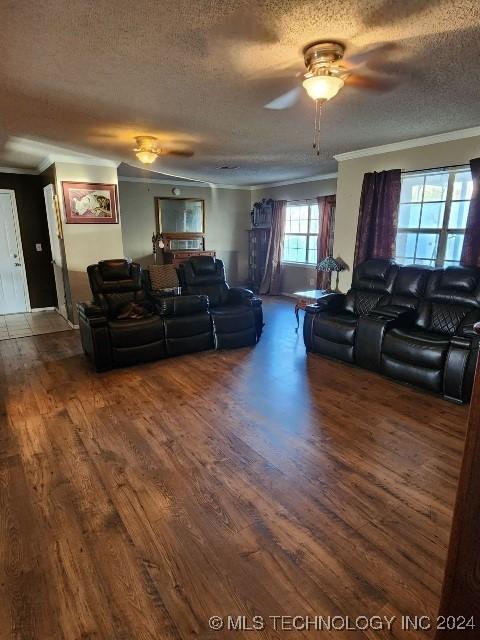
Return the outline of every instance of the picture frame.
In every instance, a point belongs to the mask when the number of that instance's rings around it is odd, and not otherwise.
[[[118,224],[117,184],[96,183],[72,182],[62,182],[65,212],[65,222],[68,224]]]

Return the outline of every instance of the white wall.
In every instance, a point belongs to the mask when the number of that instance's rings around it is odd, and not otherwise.
[[[248,272],[248,231],[250,224],[250,191],[245,189],[230,189],[201,186],[180,186],[181,193],[178,197],[190,197],[204,199],[205,205],[206,249],[216,251],[218,258],[224,260],[228,281],[233,285],[246,283]],[[125,254],[145,266],[152,263],[152,235],[156,228],[155,213],[155,197],[172,197],[172,185],[150,182],[149,183],[125,181],[120,178],[119,189],[122,214],[122,229]]]
[[[113,167],[67,163],[55,163],[57,183],[57,188],[63,224],[66,260],[74,314],[74,323],[77,318],[76,302],[92,299],[86,271],[87,266],[103,259],[124,257],[121,224],[121,214],[119,206],[119,224],[66,224],[62,185],[63,181],[117,184],[117,169]]]
[[[288,201],[292,201],[306,199],[314,199],[318,196],[335,194],[337,190],[336,179],[326,179],[292,184],[253,190],[251,203],[259,201],[263,198],[270,198],[278,200],[284,199]],[[281,289],[283,293],[290,294],[296,291],[303,290],[312,289],[316,287],[316,268],[303,265],[284,264],[282,267],[282,280]]]
[[[353,263],[359,206],[364,173],[398,168],[405,171],[419,170],[461,164],[468,164],[471,158],[480,157],[480,137],[475,137],[385,153],[348,160],[340,161],[338,171],[334,250],[334,256],[340,256],[351,267]],[[342,272],[340,276],[340,288],[345,291],[349,288],[351,281],[351,272]]]

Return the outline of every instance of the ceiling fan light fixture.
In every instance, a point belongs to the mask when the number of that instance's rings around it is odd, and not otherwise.
[[[158,151],[156,145],[156,138],[152,136],[138,136],[135,138],[137,146],[134,150],[138,159],[145,164],[151,164],[157,159],[158,155]]]
[[[344,85],[344,81],[341,77],[330,75],[312,75],[305,78],[303,82],[303,86],[311,99],[316,100],[320,100],[324,101],[332,99],[340,90]]]
[[[141,150],[136,152],[137,157],[142,163],[146,164],[150,164],[154,162],[157,158],[157,153],[147,150]]]

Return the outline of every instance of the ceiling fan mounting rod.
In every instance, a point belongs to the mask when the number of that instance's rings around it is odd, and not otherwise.
[[[328,41],[321,41],[308,45],[303,52],[305,65],[310,72],[314,72],[319,68],[324,68],[332,65],[343,58],[345,50],[345,48],[341,43]]]

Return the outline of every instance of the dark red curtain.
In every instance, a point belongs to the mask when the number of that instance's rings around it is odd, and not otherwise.
[[[473,182],[473,190],[469,208],[461,259],[461,264],[467,266],[480,266],[480,158],[470,160],[470,165]]]
[[[394,257],[398,218],[401,184],[401,169],[396,169],[387,171],[368,173],[364,175],[360,204],[355,250],[354,267],[367,259],[376,258],[384,258],[389,259]]]
[[[317,246],[317,264],[323,259],[328,256],[333,256],[334,226],[336,195],[318,196],[317,200],[319,211],[319,232]],[[329,289],[331,284],[331,273],[327,272],[317,271],[317,280],[316,289]]]
[[[261,294],[279,295],[281,289],[281,262],[285,224],[286,220],[286,212],[287,200],[274,201],[272,208],[272,215],[271,228],[265,270],[260,289]]]

